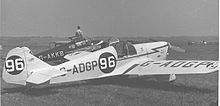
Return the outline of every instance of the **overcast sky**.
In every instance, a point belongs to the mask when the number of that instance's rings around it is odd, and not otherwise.
[[[218,36],[218,0],[1,0],[1,35],[8,36],[8,35],[19,36],[31,36],[35,35],[48,36],[67,36],[73,34],[74,31],[77,25],[80,25],[83,32],[86,36],[156,36],[179,36],[183,35],[194,36],[204,36],[211,35]]]

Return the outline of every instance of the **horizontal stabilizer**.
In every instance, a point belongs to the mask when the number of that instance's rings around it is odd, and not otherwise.
[[[39,73],[36,72],[36,73],[31,74],[27,79],[26,81],[30,83],[36,84],[40,84],[45,82],[51,79],[51,76],[49,75],[47,75]]]
[[[63,75],[67,73],[66,71],[55,70],[51,69],[45,69],[43,70],[37,71],[32,73],[27,79],[26,81],[32,83],[36,84],[40,84],[46,82],[52,78]]]

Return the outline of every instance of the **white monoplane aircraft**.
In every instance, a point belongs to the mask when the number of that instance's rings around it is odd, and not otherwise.
[[[167,42],[162,41],[158,42],[147,43],[137,44],[133,44],[126,42],[116,42],[111,44],[111,46],[98,50],[94,52],[83,52],[75,54],[70,54],[65,56],[66,59],[71,60],[56,66],[52,66],[44,62],[30,53],[32,52],[26,47],[18,47],[11,50],[7,55],[3,71],[3,78],[7,83],[11,83],[16,84],[25,85],[29,83],[36,84],[42,84],[46,82],[51,84],[58,83],[74,81],[93,79],[113,76],[122,75],[140,75],[138,76],[147,75],[166,75],[170,76],[168,80],[170,81],[175,80],[175,74],[197,74],[208,73],[213,72],[218,70],[218,61],[208,61],[186,60],[166,60],[168,48],[172,46]]]

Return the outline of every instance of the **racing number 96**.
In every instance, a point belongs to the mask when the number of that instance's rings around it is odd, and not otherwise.
[[[115,69],[116,65],[116,60],[115,56],[111,53],[102,53],[104,54],[100,55],[99,60],[99,66],[100,70],[104,73],[109,73],[113,71]]]
[[[105,69],[115,67],[115,60],[114,56],[109,56],[111,57],[104,58],[100,58],[99,63],[100,61],[100,67],[101,69]]]
[[[8,58],[5,62],[5,68],[7,72],[13,75],[19,74],[20,72],[24,70],[24,63],[23,59],[17,56],[12,56]]]

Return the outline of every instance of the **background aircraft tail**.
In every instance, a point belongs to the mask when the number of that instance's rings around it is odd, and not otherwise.
[[[27,80],[29,76],[31,76],[32,73],[37,71],[40,69],[44,68],[48,68],[52,67],[48,64],[39,59],[32,55],[30,49],[29,49],[26,47],[16,47],[8,52],[3,69],[3,75],[2,73],[3,80],[7,82],[8,83],[10,83],[22,85],[26,85]]]

